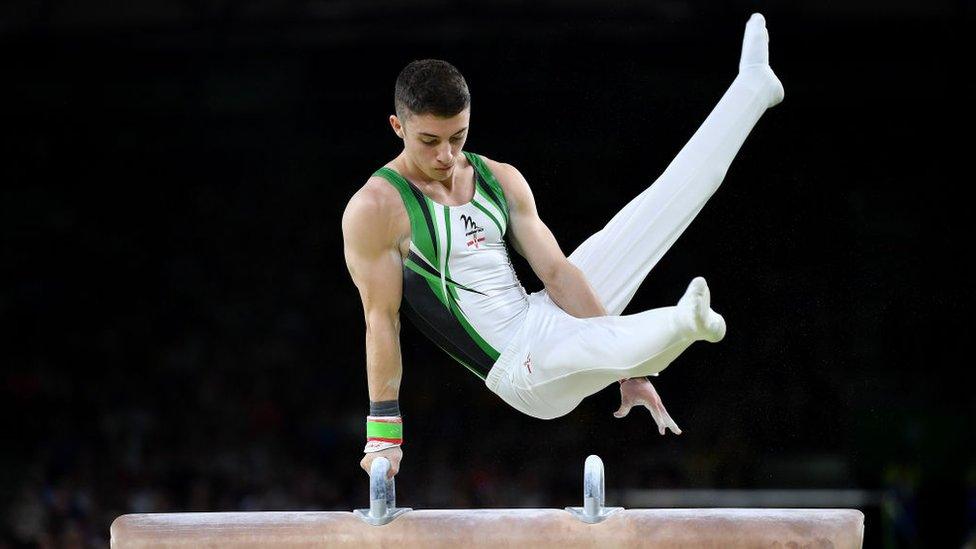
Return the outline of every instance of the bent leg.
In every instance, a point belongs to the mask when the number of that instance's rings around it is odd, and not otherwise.
[[[688,330],[678,325],[676,320],[677,312],[675,307],[663,307],[625,316],[613,316],[584,319],[586,325],[576,334],[576,345],[561,345],[557,351],[539,357],[539,364],[545,363],[546,367],[566,372],[563,376],[547,379],[533,386],[531,390],[550,403],[566,398],[577,402],[586,396],[595,393],[620,379],[651,375],[662,371],[695,341]]]
[[[718,188],[740,147],[765,110],[783,100],[782,86],[768,65],[768,36],[761,16],[754,15],[747,25],[739,74],[708,117],[659,178],[615,215],[605,227],[582,243],[569,257],[570,261],[582,270],[610,315],[621,314],[648,273],[683,232]]]
[[[547,316],[540,324],[527,351],[525,367],[517,370],[511,382],[521,399],[540,412],[536,417],[558,417],[572,410],[586,397],[623,378],[638,377],[658,373],[664,369],[694,342],[699,340],[718,341],[725,335],[725,321],[709,308],[710,296],[704,278],[695,278],[676,306],[659,308],[624,316],[606,316],[581,319],[572,317],[554,305],[549,305]]]

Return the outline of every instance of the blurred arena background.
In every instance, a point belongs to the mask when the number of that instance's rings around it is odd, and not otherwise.
[[[472,126],[466,149],[517,165],[532,185],[542,214],[567,252],[606,222],[591,211],[614,212],[662,171],[716,103],[736,73],[743,25],[752,11],[764,12],[771,33],[771,63],[786,87],[786,102],[766,114],[736,159],[720,191],[643,285],[629,312],[673,303],[694,275],[708,276],[715,307],[730,323],[723,343],[693,347],[654,382],[684,435],[659,437],[646,411],[616,421],[617,390],[605,390],[562,419],[545,422],[516,413],[404,321],[402,406],[406,436],[398,502],[416,508],[555,506],[578,505],[582,459],[595,452],[607,463],[608,504],[631,506],[815,506],[860,508],[867,516],[867,547],[960,547],[976,535],[976,425],[971,352],[973,291],[971,176],[974,5],[972,1],[817,2],[553,1],[107,1],[9,0],[0,6],[0,151],[0,306],[2,547],[105,547],[112,518],[127,512],[246,510],[346,510],[366,505],[365,475],[359,468],[367,407],[362,310],[344,264],[339,219],[346,201],[368,176],[401,149],[388,124],[395,76],[410,60],[437,56],[457,65],[472,91]],[[540,287],[523,260],[515,265],[530,292]]]

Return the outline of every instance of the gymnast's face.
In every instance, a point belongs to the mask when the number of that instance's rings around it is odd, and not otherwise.
[[[408,160],[412,164],[431,180],[444,181],[451,178],[467,136],[471,109],[467,108],[453,117],[445,118],[430,114],[419,115],[410,113],[402,119],[391,114],[390,121],[394,131],[404,140],[404,151]]]

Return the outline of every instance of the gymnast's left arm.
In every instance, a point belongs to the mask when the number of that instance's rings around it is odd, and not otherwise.
[[[574,317],[584,318],[608,315],[607,311],[582,271],[570,262],[563,253],[551,231],[539,217],[532,192],[527,182],[520,172],[511,165],[492,162],[492,170],[503,187],[510,214],[509,236],[515,250],[527,260],[534,272],[543,283],[552,300],[561,308]]]
[[[578,318],[584,318],[608,315],[607,311],[583,273],[565,257],[554,236],[539,216],[531,189],[522,174],[511,165],[499,163],[486,159],[503,188],[509,206],[510,220],[510,240],[518,253],[527,259],[533,270],[543,283],[554,302],[566,312]],[[626,417],[633,406],[645,406],[650,412],[662,436],[668,429],[679,435],[681,431],[666,410],[662,401],[648,378],[620,379],[621,406],[613,415],[618,418]]]

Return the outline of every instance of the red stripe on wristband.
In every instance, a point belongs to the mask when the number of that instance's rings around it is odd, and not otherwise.
[[[367,439],[368,443],[370,441],[388,442],[390,443],[401,444],[403,439],[384,438],[376,437],[371,437]]]

